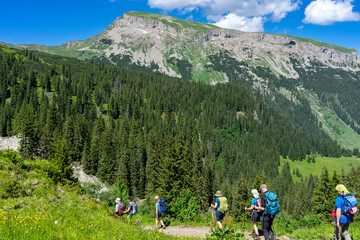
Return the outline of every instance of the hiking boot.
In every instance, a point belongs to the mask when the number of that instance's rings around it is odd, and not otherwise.
[[[164,229],[166,229],[166,226],[161,227]]]

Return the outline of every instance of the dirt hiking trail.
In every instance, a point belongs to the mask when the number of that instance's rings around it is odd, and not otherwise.
[[[165,229],[159,229],[159,231],[165,234],[166,234],[179,237],[191,237],[202,238],[206,238],[206,234],[209,234],[210,230],[210,227],[197,227],[182,225],[178,225],[180,226],[169,226]],[[279,236],[281,237],[276,237],[277,240],[293,240],[293,239],[283,236]],[[250,234],[250,232],[245,232],[244,235],[246,239],[254,239]],[[147,230],[152,230],[156,228],[153,226],[145,226],[144,229]],[[264,240],[264,236],[260,236],[259,240]]]

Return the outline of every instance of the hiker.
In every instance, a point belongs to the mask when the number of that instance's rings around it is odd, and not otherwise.
[[[222,221],[225,215],[225,213],[228,209],[227,199],[226,198],[222,196],[221,191],[217,191],[215,195],[216,196],[215,205],[211,204],[211,207],[215,209],[216,211],[216,219],[220,229],[224,228],[223,227],[222,225]]]
[[[251,203],[251,207],[249,208],[245,207],[245,211],[250,210],[252,210],[251,217],[251,221],[253,224],[254,231],[253,234],[256,238],[257,237],[259,236],[258,227],[258,223],[260,220],[261,212],[260,210],[256,210],[255,207],[258,206],[258,207],[262,206],[261,203],[261,199],[259,196],[259,192],[255,189],[254,189],[250,192],[253,194],[254,198],[252,198]]]
[[[129,219],[131,219],[133,215],[135,215],[137,212],[137,204],[133,201],[131,199],[127,199],[128,204],[128,208],[127,209],[124,213],[125,215],[125,213],[129,213],[127,217]]]
[[[336,186],[336,190],[339,196],[336,198],[335,203],[335,208],[336,216],[334,220],[334,240],[341,240],[341,232],[345,240],[351,240],[351,238],[348,230],[350,224],[353,220],[353,215],[351,214],[346,214],[345,208],[347,207],[345,204],[346,199],[345,198],[348,193],[349,195],[349,192],[345,186],[341,184],[340,184]]]
[[[161,221],[162,212],[160,200],[159,196],[155,196],[156,203],[155,208],[156,206],[156,212],[155,216],[156,220],[156,228],[158,229],[162,229],[160,228],[166,229],[166,227],[162,220]],[[160,220],[161,225],[162,226],[158,227],[158,223]]]
[[[268,191],[266,184],[262,184],[260,187],[261,192],[263,193],[261,196],[261,206],[255,206],[255,209],[262,211],[263,211],[262,218],[262,229],[264,234],[265,240],[274,239],[275,239],[274,233],[272,229],[272,227],[273,221],[277,213],[279,213],[280,207],[277,200],[277,196],[274,192]]]
[[[116,204],[115,210],[115,214],[119,216],[122,216],[124,213],[125,206],[121,203],[121,199],[120,198],[116,198],[115,202]]]

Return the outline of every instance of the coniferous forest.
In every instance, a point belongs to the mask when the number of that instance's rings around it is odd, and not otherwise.
[[[206,210],[213,199],[215,191],[221,189],[228,198],[235,217],[239,216],[238,205],[250,198],[250,191],[245,191],[266,182],[278,194],[281,207],[296,218],[313,212],[320,215],[332,208],[333,200],[327,200],[334,194],[332,190],[339,181],[348,183],[349,190],[359,189],[360,169],[338,175],[324,169],[319,177],[311,176],[294,184],[288,163],[279,172],[280,156],[301,162],[311,155],[318,155],[335,157],[351,156],[353,152],[342,148],[331,140],[310,138],[307,134],[296,129],[289,120],[265,104],[260,94],[252,93],[233,83],[210,85],[173,78],[153,73],[147,73],[120,68],[112,65],[99,64],[24,50],[17,50],[0,47],[0,136],[21,135],[21,153],[27,158],[54,159],[61,167],[62,177],[71,178],[71,162],[80,161],[86,173],[99,177],[102,181],[112,184],[122,181],[128,188],[131,197],[152,199],[154,195],[161,195],[166,199],[170,207],[184,189],[190,190],[195,196],[200,210]],[[323,201],[330,201],[325,207]]]

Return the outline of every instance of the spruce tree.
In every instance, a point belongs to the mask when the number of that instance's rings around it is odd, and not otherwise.
[[[24,157],[28,158],[32,158],[38,154],[39,144],[40,138],[38,130],[38,126],[37,117],[35,112],[31,105],[28,105],[26,108],[25,116],[22,120],[22,131],[20,145],[21,145],[21,149],[20,151]]]
[[[311,200],[312,202],[312,212],[315,214],[319,215],[321,219],[326,219],[326,217],[332,210],[334,206],[334,201],[332,191],[333,193],[333,184],[331,179],[327,170],[325,166],[322,170],[322,172],[315,189]]]
[[[248,187],[245,179],[244,178],[240,178],[236,186],[236,190],[234,192],[232,208],[233,215],[235,220],[240,221],[242,218],[242,214],[246,213],[245,212],[244,210],[246,205],[248,205],[250,197]]]

